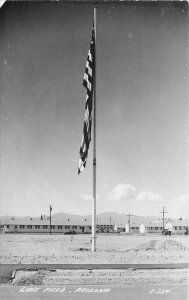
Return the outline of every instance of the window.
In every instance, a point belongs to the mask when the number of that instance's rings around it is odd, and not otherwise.
[[[25,226],[24,225],[20,225],[20,227],[22,230]]]
[[[73,225],[72,228],[73,229],[77,229],[77,226]]]
[[[15,229],[17,229],[17,225],[15,225]]]
[[[51,229],[55,229],[55,225],[51,225]]]
[[[40,229],[40,225],[35,225],[35,229]]]
[[[32,225],[28,225],[27,227],[28,229],[32,229]]]
[[[9,225],[6,225],[7,228],[9,228]]]
[[[175,230],[177,230],[177,226],[175,226]]]
[[[62,226],[58,225],[58,229],[62,229]]]
[[[43,225],[43,229],[47,229],[47,225]]]
[[[91,230],[91,226],[89,226],[90,231]]]
[[[183,227],[179,226],[179,230],[182,230],[182,228]]]

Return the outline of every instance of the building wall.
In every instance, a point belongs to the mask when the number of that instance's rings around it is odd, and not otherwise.
[[[172,233],[175,234],[179,234],[177,235],[181,234],[184,234],[185,233],[187,228],[189,227],[187,226],[173,226]]]
[[[12,224],[8,225],[4,225],[4,232],[7,233],[49,233],[50,231],[50,225],[15,225]],[[66,232],[73,231],[73,230],[77,233],[90,233],[91,231],[91,226],[87,226],[69,225],[51,225],[51,233],[58,233],[63,234]]]
[[[149,226],[145,227],[145,232],[148,233],[153,233],[162,234],[163,227],[157,226]],[[184,234],[186,232],[186,228],[188,228],[188,226],[173,226],[172,233],[175,234]],[[140,233],[140,228],[138,227],[131,227],[130,229],[130,233],[131,233],[135,234]]]
[[[116,225],[112,225],[108,224],[110,225],[105,224],[101,225],[103,224],[99,224],[96,226],[97,230],[99,230],[101,232],[107,232],[115,230],[114,229],[114,226]]]
[[[36,225],[38,224],[30,225],[16,225],[10,224],[8,225],[4,225],[3,232],[6,233],[49,233],[50,231],[50,225]],[[51,232],[54,233],[58,233],[63,234],[72,230],[76,231],[76,233],[92,233],[91,226],[87,225],[52,225],[51,228]],[[97,225],[97,229],[101,232],[110,232],[114,230],[114,225],[108,225],[102,224],[104,225]],[[145,227],[145,232],[148,233],[154,233],[161,234],[162,232],[162,227],[151,226],[149,227]],[[188,228],[188,226],[173,226],[173,234],[183,234],[186,232],[186,228]],[[130,233],[136,234],[140,233],[140,227],[131,227],[130,229]],[[125,228],[123,227],[118,227],[119,232],[125,232]]]
[[[147,231],[146,229],[146,232],[151,233],[160,233],[161,235],[163,228],[164,227],[156,226],[149,226],[151,227],[146,227]]]
[[[140,233],[140,228],[138,227],[130,227],[130,233]]]

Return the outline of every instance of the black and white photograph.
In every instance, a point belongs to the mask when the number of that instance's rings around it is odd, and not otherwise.
[[[83,0],[25,1],[1,0],[0,5],[0,299],[96,299],[169,300],[188,299],[188,280],[189,242],[188,238],[189,216],[189,115],[188,79],[188,1],[87,1]]]

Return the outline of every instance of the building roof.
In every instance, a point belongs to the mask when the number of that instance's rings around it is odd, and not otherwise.
[[[40,218],[36,219],[37,218],[31,219],[22,219],[24,220],[17,218],[19,219],[9,219],[4,221],[4,224],[7,225],[50,225],[50,220],[41,220]],[[86,221],[81,219],[82,220],[72,221],[71,219],[63,220],[53,220],[53,217],[51,220],[51,225],[65,225],[69,226],[70,225],[87,226],[91,226],[91,222],[88,222],[90,221],[86,219]]]
[[[180,220],[182,221],[179,220],[177,221],[167,222],[169,223],[173,226],[189,226],[189,221],[187,220]]]
[[[15,218],[9,218],[5,219],[3,223],[6,225],[50,225],[50,221],[46,216],[46,218],[42,220],[39,218],[33,218],[27,217],[23,218],[19,218],[13,217]],[[51,224],[52,225],[63,225],[67,226],[71,225],[86,226],[91,226],[92,222],[90,217],[83,217],[75,219],[75,220],[71,218],[63,218],[59,219],[55,218],[52,215]],[[133,222],[131,220],[130,227],[140,227],[141,224],[143,224],[147,227],[161,227],[163,226],[162,221],[153,222],[142,222],[138,220]],[[173,226],[189,226],[189,224],[188,220],[184,220],[171,221],[167,222],[169,223]],[[108,219],[104,219],[98,218],[97,224],[100,225],[110,225],[110,220]],[[116,225],[118,227],[125,227],[127,223],[128,222],[122,223],[116,220],[111,220],[111,224],[112,226]]]

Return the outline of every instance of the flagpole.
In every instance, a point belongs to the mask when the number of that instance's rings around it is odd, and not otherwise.
[[[94,77],[93,96],[93,194],[92,213],[92,250],[93,252],[96,251],[96,10],[97,8],[95,3],[94,6],[94,26],[95,46],[95,50],[94,69]]]

